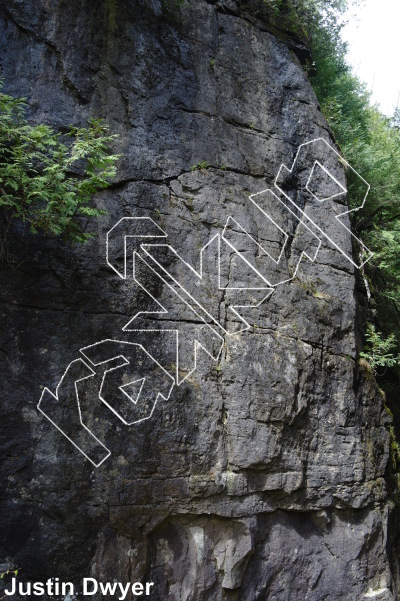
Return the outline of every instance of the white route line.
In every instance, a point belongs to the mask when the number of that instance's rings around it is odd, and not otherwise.
[[[312,236],[318,240],[318,246],[314,252],[314,256],[307,252],[307,250],[302,251],[293,273],[290,277],[275,284],[271,283],[253,266],[251,266],[254,271],[256,271],[259,276],[264,279],[272,289],[270,295],[276,287],[292,280],[295,278],[301,262],[304,256],[312,262],[315,262],[319,250],[321,246],[321,242],[311,229],[302,221],[300,221],[301,225],[307,229]],[[229,228],[229,223],[230,221],[234,222],[235,226],[250,238],[260,249],[262,253],[267,254],[278,267],[282,257],[283,249],[281,251],[278,259],[276,259],[245,230],[237,221],[230,217],[229,217],[226,223],[222,236],[223,238],[230,247],[238,252],[232,244],[226,237],[226,232]],[[252,203],[271,221],[275,224],[275,223],[267,213],[253,200],[258,196],[267,192],[273,195],[284,207],[287,210],[298,219],[296,215],[287,207],[282,202],[271,189],[268,189],[252,195],[249,198]],[[287,238],[284,243],[285,246],[289,235],[285,234]],[[244,260],[250,265],[248,261],[243,257]],[[284,231],[280,228],[281,231]]]
[[[140,395],[146,379],[146,377],[143,377],[118,387],[129,400],[136,405],[140,397]],[[139,383],[141,381],[141,385],[135,399],[129,394],[128,393],[124,388],[126,388],[135,384]]]
[[[160,308],[159,312],[155,310],[145,311],[139,310],[121,330],[128,332],[176,332],[176,369],[175,380],[178,386],[182,384],[197,368],[197,352],[198,348],[202,348],[214,361],[217,361],[221,353],[224,341],[223,337],[219,334],[205,321],[204,317],[200,314],[167,282],[164,279],[144,258],[134,252],[134,264],[136,267],[136,257],[137,255],[140,259],[171,292],[180,298],[180,299],[195,315],[203,324],[209,328],[214,336],[220,339],[221,345],[216,358],[198,341],[194,339],[194,368],[182,379],[180,378],[179,371],[180,360],[179,359],[179,328],[157,329],[151,329],[133,328],[129,326],[142,314],[167,314],[170,312],[136,279],[134,270],[134,278],[139,287],[143,289]]]
[[[99,467],[111,454],[111,451],[97,438],[87,426],[83,423],[77,386],[77,383],[92,377],[97,374],[81,359],[76,359],[69,364],[66,369],[56,388],[55,395],[46,387],[43,389],[41,397],[36,408],[74,445],[95,467]],[[74,384],[79,417],[80,422],[82,426],[96,441],[107,453],[105,457],[97,464],[71,439],[41,408],[42,401],[45,394],[48,393],[57,401],[59,400],[59,388],[63,385],[64,379],[70,368],[74,363],[81,363],[92,373],[75,381]]]
[[[140,347],[143,352],[160,368],[169,379],[173,379],[168,373],[146,350],[142,345],[137,343],[112,339],[104,339],[104,340],[82,348],[81,347],[80,352],[92,365],[97,366],[111,362],[109,361],[121,358],[124,362],[122,364],[104,371],[99,392],[99,399],[126,425],[131,425],[142,422],[148,419],[152,416],[160,395],[164,400],[168,400],[171,394],[175,382],[173,380],[168,392],[167,396],[160,392],[158,393],[150,414],[146,417],[140,419],[129,423],[108,403],[102,395],[104,383],[108,373],[109,373],[132,363],[124,355],[117,353],[108,359],[94,363],[87,355],[88,350],[101,344],[107,342],[111,342],[131,346]],[[137,405],[146,377],[144,377],[143,382],[136,400]],[[143,378],[138,378],[123,386],[128,386],[138,381]],[[132,402],[132,398],[123,390],[122,391]],[[124,387],[119,387],[117,388],[121,389]]]
[[[164,266],[158,262],[156,258],[151,254],[150,249],[159,247],[167,249],[188,268],[198,280],[203,280],[205,274],[203,272],[203,256],[209,246],[217,241],[217,271],[218,291],[227,290],[267,290],[266,295],[259,301],[255,304],[250,302],[242,305],[231,305],[230,307],[243,323],[245,327],[240,331],[246,331],[251,327],[247,321],[235,310],[239,308],[252,307],[257,307],[269,297],[272,292],[271,287],[267,280],[254,268],[244,256],[235,249],[232,245],[228,243],[230,247],[236,254],[240,258],[251,268],[266,285],[258,287],[225,287],[221,285],[221,250],[220,235],[216,234],[212,238],[200,251],[200,267],[198,272],[186,261],[179,255],[171,245],[155,244],[148,245],[142,243],[141,248],[152,261],[178,286],[178,291],[171,287],[180,298],[187,304],[188,304],[184,297],[189,297],[197,306],[212,321],[227,335],[231,334],[201,303],[195,296],[182,286],[180,282],[172,276]]]
[[[370,188],[368,182],[327,142],[322,138],[316,138],[299,146],[291,168],[289,170],[283,162],[274,181],[275,186],[296,209],[348,260],[357,268],[361,268],[374,254],[364,245],[360,239],[355,236],[351,230],[342,222],[340,218],[351,213],[358,211],[363,208]],[[337,157],[339,162],[358,176],[367,187],[367,189],[362,201],[361,205],[353,209],[347,210],[335,216],[335,218],[350,234],[357,242],[364,251],[366,258],[361,264],[358,264],[336,244],[334,240],[326,234],[324,230],[316,224],[310,216],[303,210],[299,207],[295,201],[291,199],[277,183],[281,175],[285,171],[292,174],[297,164],[298,159],[303,148],[317,142],[321,142],[327,146]],[[347,192],[333,175],[317,161],[314,161],[312,172],[317,164],[346,192]],[[318,200],[321,202],[323,201],[311,193],[308,186],[311,180],[311,173],[307,183],[307,190]],[[335,198],[341,194],[336,194],[322,200],[329,200]]]
[[[129,238],[166,238],[167,234],[149,217],[123,217],[106,233],[106,262],[121,279],[127,279],[127,243]],[[128,221],[132,221],[136,224],[146,224],[149,230],[154,230],[155,233],[139,234],[125,234],[123,238],[124,252],[124,270],[122,274],[110,260],[110,251],[109,247],[110,243],[110,237],[113,231],[120,226],[120,224]]]
[[[203,255],[209,246],[216,243],[217,257],[217,274],[218,290],[266,290],[266,294],[259,302],[239,305],[230,305],[230,308],[245,325],[244,331],[251,327],[236,309],[250,307],[257,308],[270,296],[276,287],[293,279],[304,256],[312,262],[316,259],[321,246],[321,241],[304,221],[308,222],[319,232],[347,259],[357,268],[362,267],[373,255],[339,218],[363,208],[369,191],[370,186],[332,146],[322,138],[316,138],[299,146],[290,170],[282,162],[273,185],[294,207],[293,211],[269,188],[248,196],[250,200],[281,233],[284,240],[277,260],[266,250],[230,215],[227,219],[222,235],[217,234],[200,250],[200,268],[198,272],[168,244],[147,244],[140,241],[146,238],[167,238],[167,234],[150,217],[123,217],[106,233],[106,261],[110,268],[122,279],[127,279],[128,239],[137,237],[138,243],[132,254],[133,270],[132,274],[138,286],[159,306],[161,310],[138,311],[122,329],[126,332],[174,332],[176,336],[176,372],[174,377],[139,343],[107,339],[80,349],[80,353],[94,366],[102,365],[116,359],[122,359],[124,363],[104,371],[98,397],[125,425],[132,425],[147,420],[152,416],[159,398],[169,399],[175,384],[181,385],[197,368],[197,352],[200,347],[216,362],[219,358],[224,340],[205,319],[204,314],[226,334],[230,334],[193,294],[185,289],[151,253],[151,248],[162,247],[168,249],[184,264],[198,281],[203,279]],[[293,174],[304,148],[311,145],[324,144],[346,168],[356,174],[367,187],[361,206],[347,210],[334,216],[360,245],[366,255],[366,259],[358,266],[325,231],[280,188],[278,182],[283,173]],[[132,363],[122,353],[94,364],[84,352],[104,342],[111,342],[139,347],[162,371],[172,382],[167,394],[158,392],[150,414],[129,424],[103,396],[103,388],[107,374]],[[82,421],[77,383],[97,375],[82,359],[77,359],[69,364],[58,384],[54,395],[46,386],[43,391],[37,407],[46,418],[97,468],[110,456],[110,452]],[[220,342],[220,347],[216,356],[193,336],[194,368],[181,380],[179,373],[179,328],[155,329],[135,329],[130,327],[141,314],[166,314],[170,312],[138,281],[135,270],[137,258],[171,291],[183,302],[210,331]],[[274,285],[269,282],[227,238],[227,232],[233,223],[236,229],[246,234],[278,267],[289,238],[287,234],[257,202],[257,197],[267,192],[272,194],[318,242],[317,248],[313,250],[313,255],[306,250],[302,251],[293,275],[289,278]],[[59,391],[71,366],[79,362],[89,370],[90,374],[75,381],[74,385],[80,424],[108,454],[97,464],[45,413],[41,406],[45,394],[49,393],[55,400],[59,401]],[[221,287],[221,238],[234,251],[261,280],[266,286],[254,287]],[[318,202],[335,199],[348,191],[318,159],[313,162],[305,188]],[[325,198],[319,198],[310,187],[317,167],[330,177],[342,191]],[[117,387],[134,405],[138,402],[147,377],[143,377]],[[113,237],[123,237],[124,266],[122,273],[117,267],[110,246]],[[124,388],[141,381],[142,382],[135,401]],[[138,248],[158,267],[157,272],[138,252]],[[176,284],[177,288],[168,283],[158,270],[165,274]],[[131,226],[135,233],[125,233]]]
[[[314,198],[320,202],[324,202],[326,200],[333,199],[343,195],[343,194],[347,193],[347,189],[323,166],[317,159],[312,168],[308,179],[306,185],[306,189]],[[312,191],[309,186],[313,178],[316,165],[319,166],[328,176],[332,178],[342,191],[332,195],[328,197],[322,198],[317,197]]]

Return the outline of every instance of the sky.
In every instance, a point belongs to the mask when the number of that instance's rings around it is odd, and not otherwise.
[[[400,0],[364,0],[363,6],[350,10],[346,17],[349,21],[342,32],[343,39],[348,42],[348,60],[353,67],[355,74],[366,83],[368,88],[372,93],[371,101],[378,104],[384,114],[391,116],[396,106],[400,104],[400,37],[399,32],[400,10]]]

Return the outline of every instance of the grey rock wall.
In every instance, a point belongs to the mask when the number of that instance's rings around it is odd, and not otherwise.
[[[44,386],[54,391],[67,365],[79,356],[79,349],[105,339],[133,340],[133,334],[121,329],[149,300],[131,279],[122,280],[105,264],[105,234],[121,217],[151,217],[168,235],[168,241],[185,260],[199,268],[199,250],[221,231],[230,215],[274,253],[282,240],[266,233],[248,195],[272,188],[281,163],[290,167],[300,144],[321,137],[334,144],[313,92],[295,53],[266,26],[239,13],[235,2],[193,1],[180,10],[157,0],[115,0],[63,2],[0,0],[0,72],[6,92],[29,98],[31,118],[61,129],[71,124],[83,124],[92,113],[103,117],[120,136],[117,150],[123,154],[116,182],[96,200],[109,214],[87,227],[96,233],[93,243],[83,247],[13,232],[11,242],[18,264],[1,268],[2,364],[0,559],[6,567],[19,566],[21,579],[42,580],[55,576],[79,583],[85,575],[103,580],[154,581],[153,600],[251,601],[396,599],[387,550],[388,518],[391,507],[387,486],[390,452],[389,417],[370,373],[356,363],[355,267],[324,237],[314,263],[304,258],[294,280],[280,286],[256,309],[243,310],[251,325],[249,331],[226,336],[218,364],[199,351],[196,371],[164,401],[158,403],[151,419],[126,427],[95,396],[100,384],[97,376],[82,398],[84,417],[113,454],[96,470],[36,408]],[[290,267],[296,264],[297,219],[271,204],[269,214],[289,232],[291,242],[284,258]],[[230,254],[224,275],[227,281],[250,285],[249,271]],[[168,336],[150,341],[167,368],[174,359],[174,342]],[[266,259],[243,241],[242,254],[261,270]],[[339,226],[330,233],[351,254],[351,235]],[[215,307],[226,324],[237,325],[222,296]],[[335,176],[344,184],[344,168],[336,167]],[[334,204],[336,212],[345,210],[343,197]],[[311,197],[299,195],[298,203],[305,208]],[[219,295],[212,289],[202,297],[204,302]],[[149,283],[156,298],[162,293],[159,285]],[[178,273],[179,265],[170,260],[167,268]],[[190,169],[206,161],[207,168]]]

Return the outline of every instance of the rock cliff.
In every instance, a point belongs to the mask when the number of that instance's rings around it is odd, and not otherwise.
[[[299,42],[240,11],[235,1],[194,1],[182,4],[156,0],[46,1],[0,0],[0,72],[6,92],[29,99],[30,118],[63,131],[69,124],[82,125],[93,114],[104,118],[119,138],[116,150],[122,154],[116,181],[95,200],[108,214],[87,226],[96,233],[92,243],[80,246],[13,231],[10,241],[17,263],[1,268],[2,367],[0,559],[6,567],[20,566],[20,579],[39,581],[55,576],[79,584],[86,575],[105,581],[154,581],[153,600],[254,601],[396,599],[388,547],[390,445],[389,416],[370,372],[356,361],[357,293],[350,232],[331,219],[327,238],[319,232],[329,211],[346,212],[346,198],[339,194],[327,205],[314,197],[315,228],[301,230],[298,213],[283,203],[274,183],[282,163],[290,170],[300,145],[320,138],[335,146],[301,63],[307,51]],[[105,340],[138,341],[127,322],[172,289],[143,263],[142,287],[130,277],[122,278],[106,263],[106,235],[120,219],[146,216],[165,233],[172,249],[154,249],[159,268],[199,290],[200,304],[225,327],[216,330],[223,349],[216,362],[199,347],[194,371],[193,344],[179,373],[174,332],[149,333],[141,341],[173,377],[175,368],[183,381],[155,406],[151,419],[127,426],[96,397],[101,381],[98,372],[81,392],[81,409],[86,425],[112,453],[97,469],[36,408],[45,386],[54,392],[68,365],[82,355],[81,349]],[[269,273],[281,285],[252,301],[254,306],[238,310],[251,327],[241,332],[241,318],[229,309],[230,288],[252,289],[272,255],[275,260]],[[183,332],[181,339],[216,322],[209,318],[201,321],[175,296],[174,317],[157,316]],[[210,252],[209,263],[220,261],[221,290],[213,277],[201,282],[178,257],[200,270],[200,253],[213,240],[222,245],[221,258]],[[295,191],[300,212],[313,204],[302,164],[295,177],[281,171],[281,189],[290,197]],[[345,187],[345,168],[326,147],[325,166],[337,185]],[[124,258],[124,228],[109,251],[119,266]],[[140,315],[140,327],[154,330],[154,322]],[[287,283],[281,276],[278,259],[286,265]],[[248,197],[262,192],[255,205]]]

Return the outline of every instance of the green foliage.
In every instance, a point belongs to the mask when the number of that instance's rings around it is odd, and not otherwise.
[[[374,107],[368,107],[365,112],[368,122],[368,136],[345,145],[344,152],[355,167],[372,186],[364,210],[355,216],[353,227],[375,254],[367,269],[371,289],[378,304],[378,318],[391,329],[397,328],[397,335],[399,339],[400,277],[400,130],[393,120],[386,118]]]
[[[161,0],[163,6],[172,9],[178,9],[180,8],[184,5],[185,1],[186,0]]]
[[[173,19],[178,19],[180,10],[184,5],[186,0],[161,0],[161,4],[163,11],[164,15]]]
[[[100,190],[106,188],[116,172],[116,162],[119,157],[110,152],[110,144],[117,137],[110,134],[107,126],[97,119],[91,119],[85,128],[72,128],[64,135],[57,133],[48,125],[31,125],[25,117],[26,103],[23,99],[0,93],[0,207],[3,211],[7,224],[17,219],[28,224],[32,233],[42,232],[46,234],[61,235],[80,242],[86,241],[91,235],[82,231],[78,217],[97,217],[105,213],[92,204],[93,195]]]
[[[190,167],[190,169],[191,172],[198,170],[204,170],[209,168],[210,166],[210,164],[206,161],[202,161]]]
[[[278,16],[282,8],[283,0],[242,0],[239,4],[240,8],[261,19],[269,20],[272,17]]]
[[[2,580],[7,576],[11,574],[13,574],[15,577],[19,575],[18,574],[19,570],[17,569],[7,569],[6,571],[1,573],[0,575],[0,579]]]
[[[340,33],[343,23],[339,18],[342,7],[332,2],[328,18],[324,16],[319,22],[313,19],[309,21],[308,30],[314,64],[310,70],[310,79],[325,115],[333,131],[342,153],[352,166],[371,185],[367,201],[362,211],[352,213],[352,226],[355,232],[375,254],[372,259],[365,267],[365,274],[377,308],[376,321],[383,334],[367,332],[367,350],[364,355],[381,350],[383,355],[371,361],[376,366],[390,367],[400,373],[398,361],[394,360],[396,347],[400,347],[400,115],[397,109],[392,119],[383,115],[376,106],[371,106],[370,97],[365,86],[353,73],[346,59],[346,45],[341,41]],[[360,198],[359,182],[348,178],[349,206],[356,207]],[[385,351],[385,343],[390,345]],[[383,365],[375,361],[385,361]]]
[[[374,325],[368,323],[368,328],[366,334],[366,344],[363,352],[360,352],[360,356],[366,359],[375,374],[379,367],[387,368],[400,364],[400,355],[394,355],[392,351],[396,348],[395,334],[390,334],[386,339],[376,330]]]
[[[318,26],[319,28],[322,23],[329,26],[332,33],[332,26],[336,26],[337,16],[346,10],[348,2],[347,0],[241,0],[239,4],[240,8],[259,18],[270,22],[280,29],[306,37],[310,37]],[[353,0],[353,4],[357,1]]]

